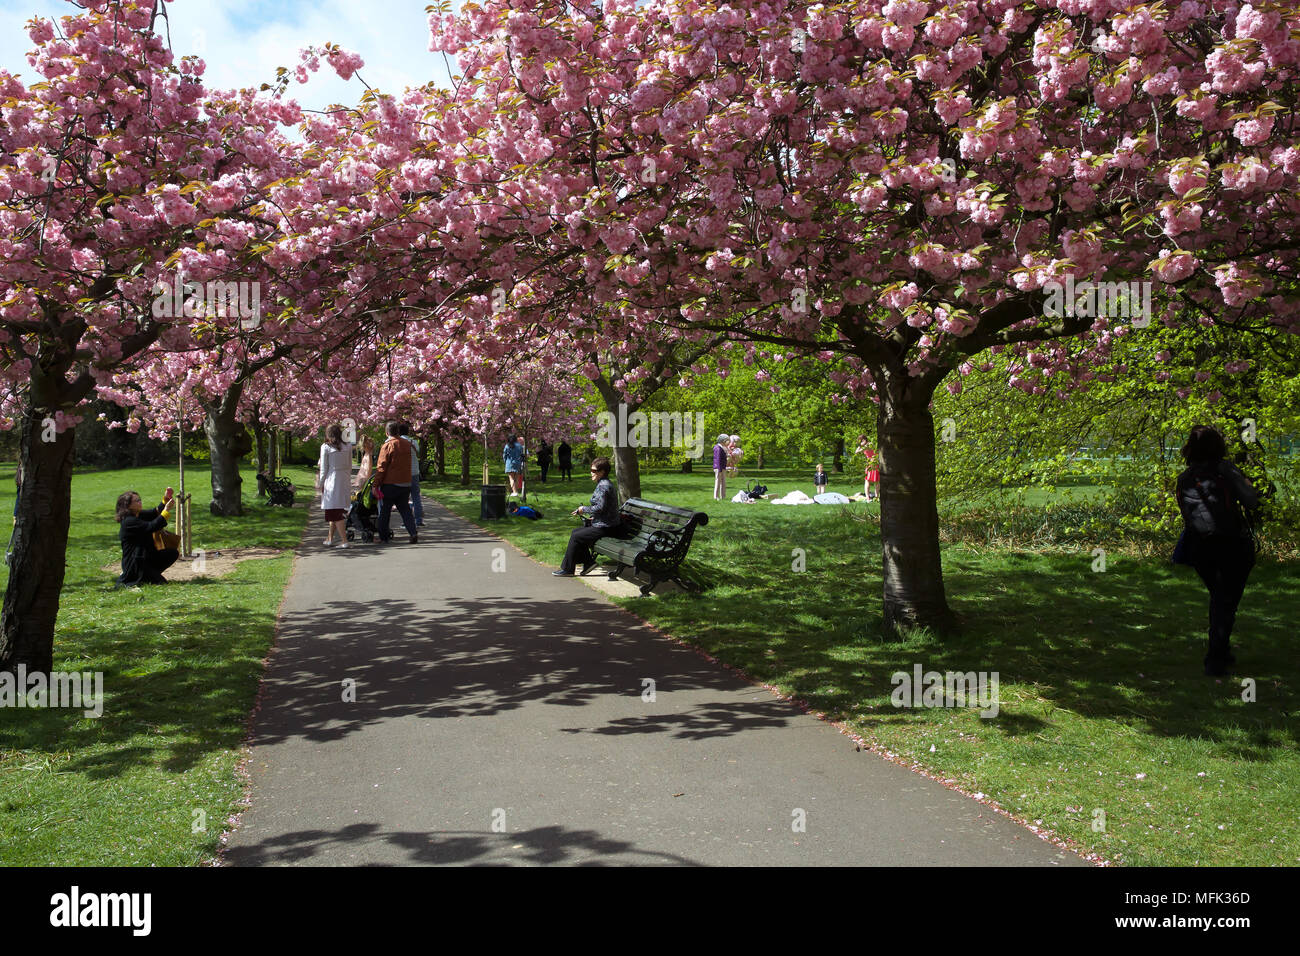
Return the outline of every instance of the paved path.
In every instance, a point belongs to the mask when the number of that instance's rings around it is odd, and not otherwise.
[[[289,587],[255,725],[251,764],[252,801],[224,856],[230,865],[579,864],[766,865],[1075,865],[1084,863],[978,803],[855,746],[835,729],[660,636],[577,580],[563,579],[438,505],[428,503],[420,543],[324,551],[311,533]],[[644,678],[655,680],[655,702],[642,700]],[[344,701],[344,681],[355,681],[355,702]],[[807,830],[793,832],[800,810]]]

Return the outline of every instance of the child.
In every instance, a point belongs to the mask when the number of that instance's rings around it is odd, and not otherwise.
[[[826,474],[822,463],[817,463],[814,479],[817,494],[825,491],[828,480],[828,475]]]
[[[857,452],[863,454],[866,460],[866,464],[864,472],[864,492],[867,501],[872,501],[871,485],[879,483],[879,470],[875,463],[876,451],[870,446],[866,435],[860,435]],[[875,498],[879,498],[879,488]]]

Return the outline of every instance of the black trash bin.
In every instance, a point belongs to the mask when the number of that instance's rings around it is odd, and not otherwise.
[[[507,486],[496,484],[483,484],[481,488],[481,504],[480,519],[502,519],[506,518],[506,506]]]

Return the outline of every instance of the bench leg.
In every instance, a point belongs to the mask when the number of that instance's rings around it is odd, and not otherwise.
[[[625,564],[619,563],[611,570],[608,576],[608,581],[614,581],[618,579],[619,575],[625,567]]]

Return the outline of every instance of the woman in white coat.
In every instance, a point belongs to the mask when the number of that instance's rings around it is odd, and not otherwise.
[[[317,493],[322,495],[322,504],[328,529],[324,545],[330,548],[336,533],[341,547],[346,547],[346,515],[351,495],[351,465],[353,446],[343,441],[341,427],[335,423],[326,429],[326,442],[321,446],[316,487]]]

